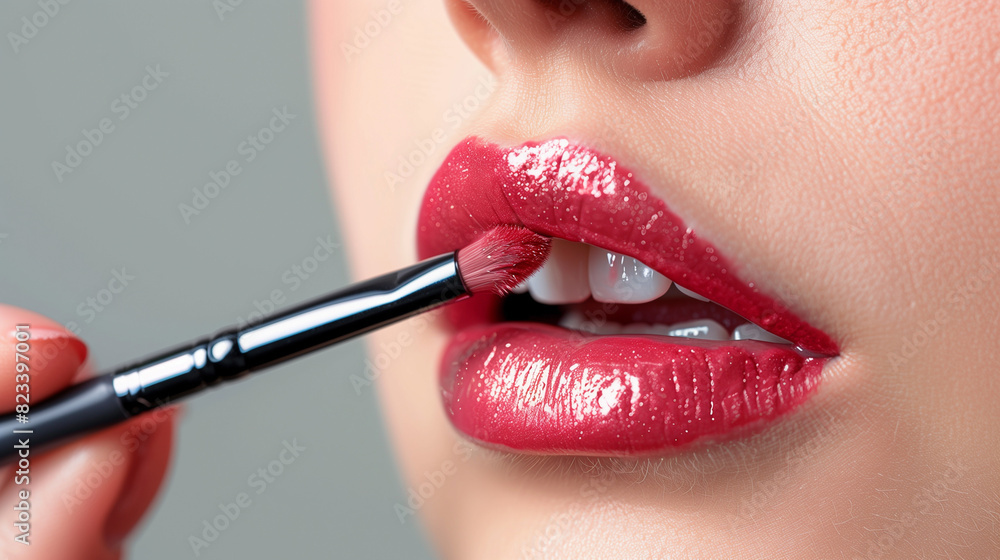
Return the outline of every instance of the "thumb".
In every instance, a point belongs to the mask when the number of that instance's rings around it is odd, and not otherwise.
[[[14,411],[16,404],[24,403],[30,405],[30,401],[38,402],[65,388],[86,360],[88,352],[84,343],[56,322],[35,313],[0,303],[0,379],[0,415]]]
[[[18,463],[0,468],[0,525],[6,528],[0,538],[0,558],[120,559],[122,539],[135,525],[153,500],[168,465],[173,426],[173,411],[157,411],[43,453],[30,449],[30,434],[26,454]],[[85,344],[52,320],[22,309],[0,305],[0,413],[9,413],[18,404],[28,404],[26,429],[30,429],[30,407],[66,387],[79,372],[87,354]],[[30,364],[18,369],[17,363]],[[27,378],[15,376],[27,373]]]

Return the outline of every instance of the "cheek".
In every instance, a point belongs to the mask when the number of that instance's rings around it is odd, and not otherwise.
[[[997,10],[985,2],[964,2],[961,6],[915,1],[882,6],[873,11],[846,10],[823,28],[829,30],[824,51],[833,64],[809,76],[831,94],[821,110],[831,161],[841,161],[850,180],[840,184],[845,193],[842,215],[852,227],[854,244],[878,258],[870,271],[884,273],[886,296],[929,308],[939,305],[938,288],[954,284],[978,269],[980,256],[991,249],[983,241],[1000,233],[994,217],[1000,205],[995,193],[997,177],[992,163],[997,157],[995,118],[1000,88],[1000,23],[983,15]]]
[[[442,2],[430,0],[404,2],[402,10],[373,37],[363,40],[357,36],[358,31],[379,23],[372,16],[386,8],[383,0],[366,0],[361,2],[341,3],[314,2],[312,6],[313,36],[313,63],[324,154],[337,212],[346,238],[354,278],[369,277],[413,262],[415,256],[414,235],[418,205],[425,185],[450,147],[458,141],[458,126],[465,121],[449,118],[452,105],[477,92],[481,77],[489,73],[466,51],[450,26]]]
[[[995,254],[988,241],[1000,234],[995,216],[1000,205],[996,192],[996,117],[1000,87],[1000,20],[983,16],[997,10],[987,2],[966,2],[958,6],[916,1],[892,3],[861,9],[833,4],[808,11],[789,6],[783,10],[798,15],[777,23],[766,48],[747,64],[746,73],[759,75],[769,90],[743,100],[735,115],[747,146],[760,146],[767,164],[754,167],[746,186],[762,185],[763,195],[751,189],[735,194],[742,206],[767,203],[777,217],[769,226],[780,232],[784,224],[810,225],[799,232],[787,231],[773,238],[773,243],[794,244],[804,231],[823,232],[809,244],[822,250],[822,259],[815,259],[816,270],[828,270],[840,288],[828,294],[847,304],[875,329],[906,328],[940,310],[943,288],[956,285],[980,269],[983,255]],[[965,310],[978,322],[996,313],[996,301],[986,301],[987,309]],[[729,171],[754,158],[751,150],[718,167]],[[747,230],[768,239],[767,227],[755,232],[753,224],[745,220]]]

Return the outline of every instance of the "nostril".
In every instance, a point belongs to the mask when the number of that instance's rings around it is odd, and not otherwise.
[[[545,19],[555,31],[564,23],[572,19],[577,21],[586,14],[595,16],[606,22],[610,21],[616,28],[626,31],[635,30],[647,24],[647,19],[642,12],[624,0],[536,0],[543,7]]]
[[[737,23],[741,3],[737,0],[445,0],[449,13],[462,38],[479,58],[496,73],[515,64],[534,65],[536,60],[550,58],[561,63],[569,59],[577,63],[646,81],[662,81],[688,77],[707,69],[722,56],[731,40],[731,32]]]
[[[637,29],[643,26],[647,23],[646,17],[637,9],[628,3],[621,0],[611,0],[612,6],[617,15],[618,22],[625,30],[629,31]]]
[[[638,79],[655,81],[676,79],[691,76],[708,68],[724,53],[737,17],[739,1],[733,0],[601,0],[604,5],[618,4],[617,9],[626,31],[617,36],[620,47],[615,65],[616,71],[634,75]]]

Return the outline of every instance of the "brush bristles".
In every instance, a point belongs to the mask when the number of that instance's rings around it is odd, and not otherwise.
[[[491,292],[499,296],[506,295],[543,265],[549,254],[551,245],[550,239],[523,228],[512,226],[498,226],[482,235],[478,240],[458,251],[458,266],[464,282],[470,293]]]

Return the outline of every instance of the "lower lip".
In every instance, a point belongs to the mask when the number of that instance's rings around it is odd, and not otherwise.
[[[560,455],[643,456],[735,432],[789,412],[808,399],[818,383],[826,357],[807,357],[786,346],[751,341],[713,342],[650,336],[596,336],[536,323],[504,323],[467,328],[455,336],[444,355],[440,379],[445,408],[456,428],[487,446],[516,452]]]

